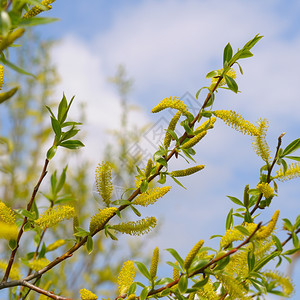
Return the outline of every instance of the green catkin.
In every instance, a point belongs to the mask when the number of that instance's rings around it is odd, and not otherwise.
[[[199,166],[195,166],[187,169],[181,170],[172,171],[169,176],[178,177],[188,176],[197,172],[201,170],[206,166],[203,165],[197,165]]]
[[[36,6],[34,7],[24,14],[23,18],[25,19],[34,17],[35,16],[39,14],[44,11],[44,10]],[[50,4],[56,1],[54,0],[44,0],[40,3],[45,6],[50,10],[53,7]]]
[[[176,109],[182,113],[184,115],[188,117],[190,114],[187,107],[185,103],[177,97],[173,96],[174,97],[165,98],[157,105],[153,108],[151,112],[154,113],[156,113],[167,108],[171,108]]]
[[[157,269],[159,258],[159,249],[160,248],[156,247],[153,252],[153,254],[150,267],[150,275],[153,280],[155,278],[157,273]]]
[[[300,177],[300,163],[293,163],[289,165],[288,166],[286,171],[285,173],[283,168],[282,168],[276,172],[277,176],[276,174],[275,178],[282,182],[295,178]]]
[[[115,214],[118,209],[115,207],[111,207],[109,208],[99,209],[99,212],[93,216],[92,215],[89,227],[90,233],[93,234],[97,231],[101,229],[102,226],[106,224],[107,220],[110,218]]]
[[[113,186],[111,176],[111,170],[112,168],[110,163],[106,162],[103,162],[97,166],[95,173],[96,187],[99,193],[107,207],[110,205],[110,201],[112,194],[113,190]]]
[[[167,186],[163,187],[159,187],[150,189],[142,194],[141,194],[134,199],[134,201],[132,201],[132,204],[136,205],[147,206],[155,203],[159,198],[163,197],[166,193],[170,191],[171,187],[172,186]]]
[[[294,287],[292,283],[290,278],[277,271],[268,271],[263,273],[264,276],[276,286],[274,287],[281,286],[282,290],[285,295],[285,297],[290,297],[292,294],[294,290]]]
[[[1,222],[12,225],[15,223],[16,217],[15,213],[7,206],[1,201],[0,202],[0,222]]]
[[[170,122],[166,133],[165,136],[164,141],[164,145],[165,149],[168,149],[171,143],[172,135],[167,131],[170,130],[174,131],[178,122],[179,119],[181,115],[181,113],[179,110],[173,117]]]
[[[179,279],[179,270],[178,269],[173,267],[173,273],[172,277],[174,281]],[[177,265],[178,267],[179,264],[176,260],[175,265]]]
[[[75,210],[74,207],[68,206],[55,206],[57,207],[50,208],[43,213],[41,214],[40,218],[35,221],[35,224],[43,229],[55,226],[56,225],[63,220],[73,218],[75,214]]]
[[[267,183],[266,182],[262,182],[257,185],[257,189],[262,193],[265,198],[269,198],[274,195],[274,189]]]
[[[153,162],[151,158],[149,158],[149,159],[146,166],[145,171],[145,176],[147,179],[150,175],[152,170],[153,164]]]
[[[266,136],[266,132],[268,128],[268,121],[265,119],[260,119],[258,122],[258,135],[257,135],[253,138],[253,142],[252,144],[253,148],[257,155],[261,157],[266,163],[270,163],[269,162],[271,158],[270,149],[267,143],[265,138]]]
[[[98,298],[95,294],[90,291],[86,289],[82,289],[81,288],[80,293],[81,300],[97,300]]]
[[[118,287],[119,295],[122,295],[127,293],[130,287],[134,280],[136,272],[136,269],[134,265],[133,261],[128,261],[124,262],[117,279],[118,283]]]
[[[259,239],[265,239],[270,236],[273,231],[275,228],[279,215],[280,211],[278,210],[276,210],[273,215],[271,220],[268,224],[267,226],[264,226],[260,228],[256,234],[256,238]]]
[[[188,270],[197,254],[204,243],[203,239],[202,241],[201,239],[191,250],[188,254],[186,258],[185,259],[184,263],[184,267],[187,271]]]
[[[148,217],[145,219],[139,220],[135,222],[134,221],[126,222],[111,226],[111,228],[124,234],[128,234],[133,236],[138,235],[142,235],[147,233],[153,229],[156,225],[157,221],[155,217]]]
[[[200,131],[212,129],[214,126],[215,121],[216,123],[216,117],[212,117],[203,123],[197,128],[196,129],[195,131]]]
[[[257,136],[259,135],[259,131],[256,126],[251,123],[243,118],[243,117],[234,111],[230,110],[231,111],[225,110],[218,110],[213,112],[214,115],[224,121],[227,125],[244,134],[250,135],[253,136]]]
[[[196,145],[207,133],[207,131],[206,130],[196,135],[192,138],[183,144],[181,146],[182,149],[188,149]]]

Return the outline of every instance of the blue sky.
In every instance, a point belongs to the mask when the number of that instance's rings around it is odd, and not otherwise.
[[[206,72],[221,68],[223,48],[229,41],[235,50],[258,33],[265,36],[253,49],[254,57],[243,61],[244,75],[237,78],[241,93],[237,95],[224,91],[218,92],[215,109],[234,109],[253,123],[260,117],[268,118],[270,124],[268,140],[273,150],[276,145],[277,137],[283,132],[287,132],[282,145],[286,145],[294,139],[299,138],[300,126],[299,118],[300,102],[298,90],[300,62],[300,1],[239,1],[235,0],[221,1],[94,1],[83,1],[59,0],[53,4],[53,10],[44,14],[49,16],[58,17],[61,21],[38,28],[45,38],[61,39],[51,54],[61,75],[62,81],[56,92],[59,98],[64,90],[69,98],[75,93],[77,101],[86,101],[88,121],[85,128],[87,132],[85,155],[92,158],[93,166],[99,162],[103,145],[108,140],[104,130],[117,126],[111,122],[112,116],[117,116],[120,112],[117,95],[107,81],[107,77],[112,76],[119,64],[123,64],[135,82],[131,96],[132,102],[141,106],[143,110],[132,115],[132,125],[158,121],[162,115],[151,115],[150,110],[163,98],[171,96],[181,96],[188,92],[193,95],[201,86],[210,84],[205,78]],[[251,148],[251,139],[231,130],[219,121],[215,131],[207,137],[197,152],[198,163],[207,165],[204,171],[184,181],[188,191],[175,187],[162,202],[146,210],[144,216],[152,214],[163,220],[163,226],[149,247],[175,248],[185,255],[198,239],[205,239],[207,246],[216,245],[208,239],[211,235],[224,233],[224,219],[231,206],[225,195],[241,197],[246,183],[254,188],[258,182],[259,169],[262,163]],[[268,220],[276,209],[281,209],[281,218],[289,218],[294,221],[299,212],[299,178],[284,184],[279,184],[279,197],[275,199],[269,212],[262,212],[261,218]],[[186,167],[184,161],[177,161],[172,164],[173,169]],[[295,271],[295,282],[300,280],[300,272]],[[299,298],[299,291],[293,299]]]

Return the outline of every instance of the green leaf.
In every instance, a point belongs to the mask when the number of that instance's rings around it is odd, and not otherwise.
[[[215,71],[212,71],[208,73],[207,73],[206,77],[207,79],[210,78],[220,75],[219,74],[217,70],[213,70]]]
[[[183,260],[176,250],[171,248],[167,248],[169,249],[165,249],[175,258],[175,260],[178,262],[183,269],[184,267],[184,262]]]
[[[82,228],[81,227],[77,227],[77,232],[73,234],[74,236],[79,237],[84,237],[89,235],[90,233]]]
[[[145,300],[148,294],[151,289],[151,287],[144,287],[142,291],[141,292],[140,296],[140,300]]]
[[[250,273],[253,269],[255,264],[255,257],[253,251],[249,251],[248,254],[247,258],[248,264],[248,269]]]
[[[16,249],[17,245],[17,241],[13,239],[11,240],[9,240],[9,247],[12,251]]]
[[[239,230],[243,235],[248,236],[250,235],[249,231],[244,227],[240,225],[236,226],[235,225],[235,229]]]
[[[119,199],[121,200],[116,200],[111,203],[114,205],[129,205],[132,203],[130,201],[126,200]]]
[[[235,197],[229,196],[227,196],[231,201],[238,205],[243,206],[245,205],[240,201],[240,200]]]
[[[247,210],[245,213],[244,218],[245,222],[250,223],[252,223],[253,222],[252,217],[249,211]]]
[[[209,276],[206,276],[203,280],[199,281],[192,286],[192,288],[194,288],[198,289],[207,284],[208,280],[209,280]]]
[[[282,154],[282,158],[283,157],[287,155],[290,154],[295,151],[299,148],[300,148],[300,138],[299,138],[295,140],[288,145],[284,150]]]
[[[11,28],[11,22],[10,17],[6,10],[1,10],[0,15],[0,32],[1,36],[6,36],[9,32]]]
[[[188,277],[187,275],[183,275],[183,277],[182,275],[178,283],[178,289],[181,294],[184,294],[186,292],[188,285]]]
[[[242,51],[243,52],[239,55],[239,59],[248,58],[248,57],[252,57],[253,55],[249,50],[246,50]]]
[[[224,49],[223,56],[223,65],[224,69],[225,67],[226,62],[228,67],[228,64],[232,57],[233,51],[231,46],[229,42],[225,47]]]
[[[279,255],[279,253],[280,252],[276,251],[258,261],[255,265],[255,268],[254,266],[253,271],[258,271],[264,266],[271,260],[275,258],[275,257]]]
[[[141,213],[132,205],[130,205],[130,207],[135,214],[139,217],[141,217]]]
[[[2,53],[0,60],[2,63],[9,67],[13,70],[17,72],[22,74],[31,76],[35,78],[36,80],[36,76],[31,73],[24,70],[18,66],[9,61],[5,58],[3,54]]]
[[[58,111],[58,120],[61,125],[66,119],[67,115],[68,114],[66,114],[68,106],[67,101],[67,100],[64,94],[63,93],[63,97],[59,104]]]
[[[287,252],[282,253],[282,255],[291,255],[299,251],[300,251],[300,248],[295,248],[293,249],[285,251]],[[285,257],[286,259],[288,258],[286,257]]]
[[[174,281],[173,279],[166,277],[164,277],[155,282],[155,285],[165,285],[170,283]]]
[[[198,270],[207,265],[210,261],[209,259],[199,259],[197,260],[198,259],[194,260],[189,269],[189,272],[191,272],[195,270]]]
[[[151,281],[151,277],[149,272],[147,268],[143,263],[135,261],[135,263],[142,275],[146,277],[147,279]]]
[[[298,228],[300,225],[300,215],[298,215],[295,222],[294,228],[297,229],[298,229]]]
[[[164,173],[160,173],[159,176],[159,180],[157,182],[161,184],[164,184],[166,181],[166,174]]]
[[[167,264],[181,272],[182,272],[182,270],[179,265],[177,265],[174,263],[169,261],[165,263],[167,263]]]
[[[170,176],[176,183],[185,189],[187,189],[180,183],[181,182],[174,177],[175,176]]]
[[[300,157],[294,156],[285,156],[286,158],[291,159],[296,161],[300,161]]]
[[[296,233],[294,231],[292,234],[292,238],[293,244],[295,248],[299,248],[299,239]]]
[[[39,25],[46,24],[54,22],[61,20],[57,18],[51,18],[39,17],[35,17],[33,18],[22,19],[18,25],[23,27],[24,26],[34,26]]]
[[[93,241],[92,236],[88,235],[87,237],[86,248],[88,252],[89,255],[93,250]]]
[[[70,149],[75,150],[73,149],[78,149],[85,146],[81,141],[77,140],[67,140],[69,141],[64,141],[59,144],[59,146],[60,146]]]
[[[45,256],[47,247],[46,246],[44,242],[43,243],[43,244],[39,253],[38,258],[44,258]]]
[[[136,291],[137,283],[135,282],[133,282],[129,288],[128,293],[128,295],[134,294]]]
[[[61,130],[60,123],[55,118],[51,117],[51,123],[53,130],[54,131],[57,138],[58,139],[60,139],[61,135]]]
[[[140,188],[141,193],[143,193],[147,191],[148,187],[148,182],[146,179],[142,181]]]
[[[35,220],[35,215],[34,214],[30,212],[25,209],[23,209],[21,213],[22,215],[26,217],[30,220]]]
[[[167,167],[167,162],[165,158],[161,157],[157,159],[156,162],[157,162],[164,166],[165,167]]]
[[[213,271],[222,270],[223,270],[230,261],[230,256],[228,256],[224,258],[217,262],[217,267],[213,269],[215,270]]]
[[[257,189],[249,189],[248,194],[255,196],[258,196],[262,193]]]
[[[272,238],[275,243],[275,245],[277,249],[277,250],[281,252],[283,250],[282,245],[278,237],[274,235],[272,235]]]
[[[61,175],[59,179],[59,181],[56,187],[55,192],[58,193],[59,193],[65,183],[66,177],[66,173],[68,166],[66,166],[63,170]]]
[[[230,229],[232,227],[233,223],[233,218],[232,213],[233,215],[233,209],[231,209],[228,214],[226,220],[226,230]]]
[[[292,224],[291,221],[285,218],[282,219],[284,223],[284,229],[285,227],[288,231],[292,232],[293,230],[294,229]]]
[[[201,88],[196,92],[195,97],[198,101],[198,98],[200,94],[203,89],[208,89],[209,91],[209,88],[207,87],[203,87]]]
[[[56,187],[57,181],[57,175],[56,177],[57,171],[55,170],[53,174],[52,174],[50,179],[51,185],[51,191],[54,196],[55,194]]]
[[[168,296],[171,292],[172,291],[168,288],[164,290],[158,295],[162,297]]]
[[[243,75],[243,71],[242,68],[238,62],[234,62],[238,65],[239,69],[240,72],[242,76]]]
[[[235,80],[231,77],[227,75],[225,75],[225,80],[227,85],[229,89],[236,93],[238,92],[238,86]]]

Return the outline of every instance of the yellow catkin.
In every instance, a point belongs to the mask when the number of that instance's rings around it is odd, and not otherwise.
[[[214,126],[215,121],[216,123],[216,117],[212,117],[203,123],[197,128],[196,129],[195,131],[200,131],[212,129]]]
[[[137,298],[135,294],[133,294],[129,295],[129,297],[125,300],[136,300]]]
[[[205,131],[203,131],[193,137],[183,144],[181,146],[182,149],[188,149],[196,145],[207,133],[206,129]]]
[[[198,292],[197,290],[197,295],[203,298],[200,299],[206,299],[210,300],[214,299],[218,299],[220,297],[217,294],[217,293],[214,288],[213,283],[211,280],[210,278],[209,280]]]
[[[256,238],[259,239],[264,239],[270,236],[274,229],[276,225],[279,215],[280,211],[278,210],[276,210],[273,215],[271,220],[268,224],[267,226],[264,226],[260,228],[256,234]]]
[[[109,208],[99,209],[99,212],[93,216],[91,218],[89,229],[92,234],[96,232],[98,230],[105,224],[106,224],[107,220],[113,216],[116,213],[117,209],[116,207],[111,207]]]
[[[230,68],[228,72],[225,74],[235,79],[236,77],[236,73],[234,69]],[[213,77],[211,81],[211,85],[210,88],[212,89],[214,87],[217,82],[219,78],[215,77]],[[226,83],[225,79],[223,77],[218,86],[221,87],[219,86],[224,86]],[[217,73],[221,74],[222,74],[222,73],[224,69],[223,68],[217,71],[219,72]]]
[[[118,231],[124,234],[128,234],[133,236],[138,235],[142,235],[147,233],[153,229],[156,225],[157,221],[155,217],[146,217],[145,219],[139,220],[135,222],[134,221],[126,222],[111,226],[114,230]]]
[[[195,245],[188,254],[185,259],[184,264],[185,269],[188,270],[197,254],[204,243],[203,239],[202,241],[201,239],[199,242],[195,244]]]
[[[14,224],[9,224],[2,222],[0,222],[0,239],[12,240],[16,240],[18,235],[18,227]]]
[[[40,218],[35,221],[35,224],[43,229],[55,226],[56,225],[63,220],[73,218],[75,214],[75,210],[74,207],[68,206],[56,206],[52,208],[50,208],[43,213],[41,214]]]
[[[151,112],[154,113],[156,113],[167,108],[171,108],[176,109],[186,116],[189,116],[190,114],[187,107],[185,103],[177,97],[173,96],[174,97],[165,98],[157,105],[153,108]]]
[[[80,296],[82,300],[96,300],[99,298],[96,295],[87,289],[81,289],[80,292]]]
[[[234,227],[235,228],[228,229],[225,233],[223,237],[221,238],[220,245],[221,248],[226,247],[230,244],[235,241],[243,240],[245,237],[245,235],[240,231]],[[253,223],[246,223],[242,226],[245,227],[248,231],[250,235],[257,227],[257,224]]]
[[[288,166],[286,171],[285,173],[283,168],[282,168],[275,173],[278,174],[274,177],[278,179],[278,180],[283,182],[294,178],[300,177],[300,163],[293,163],[289,165]]]
[[[164,196],[166,193],[170,191],[171,187],[172,186],[164,186],[166,187],[161,187],[153,188],[148,190],[142,194],[136,197],[133,202],[131,203],[136,205],[147,206],[153,204],[160,198]]]
[[[160,248],[156,247],[153,252],[153,255],[151,260],[150,269],[150,275],[153,280],[155,278],[157,273],[157,269],[159,258],[159,249]]]
[[[265,198],[268,198],[274,195],[274,190],[268,183],[264,182],[260,183],[259,183],[256,188],[262,193]]]
[[[66,241],[62,239],[60,239],[51,244],[47,246],[46,251],[48,252],[53,251],[60,247],[66,243]]]
[[[4,69],[2,65],[0,65],[0,89],[1,91],[3,86],[4,80]]]
[[[181,115],[181,113],[179,110],[173,117],[170,122],[166,133],[165,135],[164,142],[164,146],[167,150],[169,146],[170,146],[172,137],[168,130],[170,130],[174,131],[178,122],[179,119]]]
[[[172,277],[174,281],[179,279],[180,273],[179,275],[179,270],[178,269],[173,267],[173,273]],[[179,264],[176,260],[175,265],[179,266]]]
[[[15,223],[16,217],[15,213],[7,206],[1,201],[0,202],[0,222],[1,222],[12,225]]]
[[[253,142],[252,144],[253,148],[257,155],[261,157],[265,162],[269,163],[271,157],[270,150],[270,149],[266,141],[266,132],[268,128],[268,121],[265,119],[260,119],[258,122],[258,135],[257,135],[253,138]]]
[[[169,174],[174,177],[179,177],[188,176],[197,172],[201,170],[206,166],[203,165],[197,165],[199,166],[195,166],[184,170],[179,170],[173,171]]]
[[[24,19],[31,18],[39,14],[44,11],[40,8],[36,6],[32,8],[27,12],[25,13],[23,17]],[[50,4],[56,1],[54,0],[44,0],[40,3],[45,6],[50,10],[53,7]]]
[[[244,134],[255,136],[259,135],[259,132],[256,126],[251,123],[243,118],[243,117],[234,111],[230,110],[231,111],[225,110],[218,110],[213,112],[214,115],[224,121],[227,125]]]
[[[13,280],[17,280],[21,278],[22,277],[21,272],[18,266],[15,265],[17,264],[13,264],[9,275],[9,278]],[[4,271],[3,272],[3,274],[6,270],[7,266],[7,262],[2,260],[0,260],[0,270]]]
[[[151,158],[150,158],[147,163],[145,170],[145,176],[147,179],[150,175],[152,170],[153,164],[153,162]]]
[[[42,269],[47,266],[50,262],[48,259],[44,258],[39,258],[41,259],[37,259],[32,261],[28,263],[29,267],[35,271],[38,271]]]
[[[258,243],[258,247],[257,245],[255,248],[254,254],[257,261],[261,259],[275,250],[275,243],[271,236],[270,236],[265,239],[258,239],[254,242]]]
[[[264,277],[268,279],[276,286],[274,287],[281,286],[282,290],[285,295],[285,297],[290,297],[294,290],[294,287],[292,283],[290,278],[287,276],[285,276],[281,273],[277,271],[268,271],[263,273]]]
[[[124,262],[117,279],[118,283],[118,287],[119,295],[122,295],[127,293],[129,288],[133,282],[135,277],[136,271],[133,261],[129,260],[131,261],[128,261]]]
[[[112,168],[110,163],[106,162],[101,162],[97,167],[95,173],[96,186],[98,191],[106,205],[109,206],[110,204],[110,199],[112,195],[113,190],[113,186],[111,176],[111,170]]]

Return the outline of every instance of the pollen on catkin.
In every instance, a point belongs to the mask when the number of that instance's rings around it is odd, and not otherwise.
[[[181,146],[182,149],[188,149],[196,145],[207,133],[206,129],[205,131],[203,131],[193,137],[183,144]]]
[[[164,98],[164,99],[160,101],[160,103],[153,108],[151,112],[154,113],[156,113],[167,108],[171,108],[176,109],[182,113],[183,115],[188,116],[190,115],[188,108],[184,102],[177,97],[173,96],[172,98],[172,96],[168,98]]]
[[[174,281],[179,279],[180,276],[179,271],[177,268],[173,267],[173,273],[172,277]],[[179,264],[176,260],[175,265],[179,266]]]
[[[31,269],[35,271],[38,271],[42,269],[47,266],[50,262],[48,259],[44,258],[39,258],[41,259],[37,259],[30,262],[28,264]]]
[[[149,159],[146,166],[145,171],[145,176],[147,179],[150,175],[152,170],[153,164],[153,162],[151,158],[149,158]]]
[[[50,208],[41,214],[40,218],[35,221],[35,224],[43,229],[55,226],[56,225],[63,220],[73,218],[75,214],[75,210],[74,207],[68,206],[54,206],[56,207]]]
[[[195,244],[195,245],[188,254],[186,258],[185,257],[184,266],[187,271],[188,270],[197,254],[204,243],[203,239],[202,241],[201,239],[199,242]]]
[[[244,134],[255,136],[259,135],[259,132],[256,126],[251,123],[243,118],[243,117],[234,111],[230,110],[231,111],[225,110],[218,110],[213,112],[214,115],[224,121],[227,125],[240,132]]]
[[[277,271],[267,271],[263,273],[264,276],[267,280],[272,282],[275,286],[275,287],[279,286],[281,287],[283,292],[285,295],[285,297],[289,297],[293,293],[294,289],[293,283],[292,283],[290,278],[287,276],[285,276],[281,273]]]
[[[155,278],[157,273],[157,269],[159,258],[159,249],[160,248],[156,247],[153,252],[153,255],[151,260],[150,269],[150,275],[153,280]]]
[[[235,79],[236,77],[236,73],[234,69],[230,68],[228,72],[225,74]],[[219,78],[217,77],[213,77],[211,81],[210,89],[211,88],[213,88],[217,82]],[[224,86],[226,83],[225,79],[223,77],[218,86],[221,87],[219,86]],[[224,69],[223,68],[217,71],[219,72],[217,73],[221,74],[222,74],[222,73]]]
[[[118,287],[119,295],[122,295],[127,293],[130,287],[134,280],[136,272],[136,269],[132,260],[124,262],[117,279],[118,283]]]
[[[0,65],[0,90],[2,90],[4,79],[4,73],[3,69],[4,69],[2,65]]]
[[[37,6],[32,7],[29,11],[25,13],[23,17],[24,19],[31,18],[39,14],[44,11],[45,10],[43,10]],[[44,0],[40,3],[45,6],[50,10],[53,7],[50,4],[56,1],[54,0]]]
[[[21,272],[18,266],[15,265],[17,264],[13,264],[10,272],[9,277],[12,280],[17,280],[21,278],[22,277]],[[0,260],[0,271],[1,269],[4,273],[6,271],[7,267],[7,262],[2,260]]]
[[[274,195],[274,190],[268,183],[264,182],[260,183],[259,183],[256,188],[262,193],[265,198],[268,198]]]
[[[212,129],[214,126],[215,121],[216,123],[216,117],[211,117],[211,118],[204,122],[198,127],[197,127],[195,131],[200,131]]]
[[[144,206],[146,207],[147,206],[155,203],[159,198],[163,197],[166,193],[170,191],[171,187],[172,186],[167,186],[163,187],[158,187],[150,189],[136,197],[132,203],[132,204]]]
[[[300,177],[300,163],[293,163],[289,165],[288,166],[286,171],[285,173],[283,168],[282,168],[276,172],[277,176],[276,174],[275,178],[282,182],[295,178]]]
[[[138,235],[142,235],[147,233],[153,229],[156,225],[157,221],[155,217],[147,217],[144,219],[136,221],[132,221],[126,222],[111,226],[111,228],[124,234],[128,234],[133,236]]]
[[[235,241],[243,240],[245,237],[245,235],[240,231],[238,229],[234,227],[227,230],[224,235],[221,239],[220,242],[220,246],[221,248],[226,247],[230,244]],[[241,225],[247,229],[250,235],[253,231],[257,228],[257,224],[253,223],[246,223],[243,225]]]
[[[257,239],[264,239],[270,236],[273,231],[275,228],[279,215],[280,211],[278,210],[276,210],[273,215],[271,220],[270,221],[267,226],[264,226],[259,229],[255,236],[256,236]]]
[[[170,176],[177,177],[181,177],[188,176],[197,172],[201,170],[206,166],[202,165],[198,165],[196,166],[182,170],[171,171]]]
[[[112,168],[110,163],[106,162],[102,162],[101,164],[100,162],[96,169],[95,174],[96,185],[98,193],[100,194],[106,206],[110,206],[110,201],[112,194],[113,190],[113,186],[111,176],[111,170]]]
[[[13,224],[15,223],[16,217],[15,213],[7,206],[1,200],[0,202],[0,222],[1,222],[12,225]]]
[[[174,131],[178,122],[179,119],[181,115],[181,111],[178,111],[173,117],[170,122],[166,133],[165,135],[164,142],[164,146],[167,150],[169,146],[170,146],[172,137],[168,130],[170,130]]]
[[[258,135],[254,136],[252,145],[254,150],[258,156],[260,156],[264,161],[268,163],[269,162],[271,157],[270,150],[270,149],[266,141],[266,132],[268,128],[268,121],[265,119],[260,119],[258,122]]]
[[[99,298],[96,295],[87,289],[83,288],[85,289],[81,289],[80,292],[80,294],[81,300],[96,300]]]
[[[89,227],[90,233],[92,234],[101,228],[107,221],[110,218],[115,214],[118,209],[115,207],[111,207],[109,208],[99,209],[99,212],[93,216],[92,215]]]
[[[0,222],[0,239],[12,240],[16,240],[18,235],[18,229],[17,225],[13,224],[9,224],[2,222]]]
[[[48,252],[53,251],[60,247],[66,243],[66,240],[60,239],[51,244],[47,246],[46,251]]]

